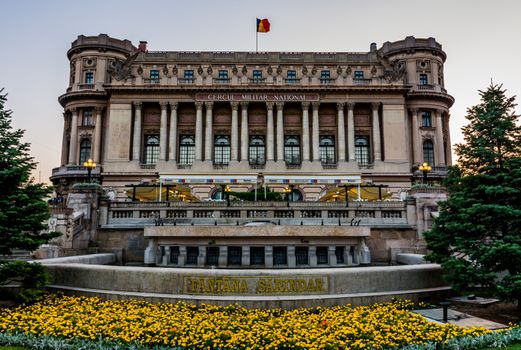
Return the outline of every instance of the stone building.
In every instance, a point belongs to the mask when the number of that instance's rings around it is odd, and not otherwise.
[[[70,79],[68,89],[58,99],[64,109],[61,166],[54,169],[51,179],[61,196],[70,192],[73,183],[85,180],[87,172],[82,164],[91,157],[97,164],[91,175],[121,201],[129,198],[128,186],[156,182],[167,188],[167,201],[178,201],[181,184],[196,200],[222,199],[225,190],[250,191],[263,186],[286,194],[289,200],[310,206],[297,211],[302,218],[322,219],[312,224],[324,225],[324,219],[352,219],[358,216],[354,209],[341,215],[318,207],[322,199],[341,201],[351,186],[378,185],[380,201],[382,188],[396,201],[419,178],[418,165],[426,161],[431,165],[430,180],[444,176],[446,166],[451,164],[449,109],[454,101],[444,87],[443,65],[447,56],[434,38],[420,39],[411,36],[397,42],[386,42],[379,48],[373,42],[367,52],[210,52],[148,51],[146,41],[135,47],[129,40],[120,40],[101,34],[97,36],[78,36],[67,53],[70,63]],[[113,219],[147,219],[149,214],[125,214],[114,205],[104,214],[101,210],[99,229],[115,230]],[[390,229],[399,221],[400,229],[416,229],[415,219],[407,216],[407,204],[402,202],[399,209],[378,218],[385,219],[401,219],[388,222]],[[282,214],[272,208],[257,217],[294,218],[295,213]],[[245,212],[233,213],[219,209],[219,219],[251,217]],[[138,222],[142,238],[183,234],[144,231]],[[186,212],[170,213],[158,209],[153,212],[166,218],[187,217]],[[386,223],[369,219],[372,233],[385,227]],[[338,240],[338,232],[331,231],[341,245],[362,243],[351,238]],[[348,236],[366,237],[372,234],[364,228]],[[194,211],[192,219],[215,217]],[[333,245],[320,254],[335,257]],[[304,225],[301,219],[286,225]],[[214,258],[218,260],[220,252],[212,250]],[[160,189],[158,201],[165,201]],[[374,213],[359,215],[377,218]],[[157,246],[158,239],[148,239]],[[285,233],[277,231],[278,239]]]

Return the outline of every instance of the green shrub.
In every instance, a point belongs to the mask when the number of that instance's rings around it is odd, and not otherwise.
[[[0,286],[15,283],[20,285],[21,289],[15,296],[15,300],[19,302],[26,303],[37,300],[43,293],[45,285],[48,283],[48,275],[43,265],[36,263],[31,263],[24,261],[0,261]]]

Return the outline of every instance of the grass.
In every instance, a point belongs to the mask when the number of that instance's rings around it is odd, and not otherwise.
[[[0,346],[0,350],[29,350],[29,349],[24,347],[10,346]]]
[[[502,348],[500,349],[502,350],[521,350],[521,343],[514,343]],[[496,350],[499,348],[484,348],[480,350],[492,350],[492,349]]]

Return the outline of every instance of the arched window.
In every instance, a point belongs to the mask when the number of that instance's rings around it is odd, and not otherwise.
[[[319,145],[320,149],[320,159],[322,164],[336,164],[335,149],[335,144],[334,137],[332,136],[321,136]]]
[[[355,137],[355,158],[356,160],[359,164],[366,165],[370,163],[369,141],[369,137],[367,136],[362,135],[358,135],[356,136]]]
[[[156,164],[158,160],[159,156],[159,136],[157,135],[146,135],[145,138],[144,152],[143,161],[144,164]]]
[[[179,164],[184,165],[189,165],[193,164],[195,157],[195,137],[192,135],[182,135],[180,136],[179,159]]]
[[[301,165],[300,148],[300,141],[299,136],[285,136],[284,147],[284,156],[286,164],[293,165]]]
[[[219,165],[228,165],[230,160],[230,141],[229,136],[217,135],[214,142],[214,164]]]
[[[264,137],[256,135],[250,137],[249,150],[249,164],[254,165],[261,165],[265,164],[265,148]]]
[[[434,146],[432,141],[430,140],[425,140],[423,143],[423,159],[425,163],[426,161],[429,165],[433,166],[435,165],[434,152]]]
[[[81,140],[80,145],[80,153],[79,164],[81,165],[91,157],[91,140],[87,138],[85,138]]]

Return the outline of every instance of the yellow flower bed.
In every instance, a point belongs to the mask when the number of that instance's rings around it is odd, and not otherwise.
[[[398,302],[359,307],[343,306],[328,308],[285,310],[279,309],[264,310],[260,309],[250,310],[236,306],[220,307],[207,305],[199,307],[182,303],[174,304],[154,304],[138,301],[104,301],[97,298],[58,296],[48,296],[41,302],[28,306],[0,310],[0,332],[20,332],[69,338],[94,339],[101,337],[108,340],[127,342],[137,341],[149,345],[163,345],[195,348],[248,349],[279,349],[283,348],[328,349],[379,349],[432,341],[439,342],[455,337],[476,336],[489,332],[484,329],[470,329],[449,325],[441,325],[427,322],[423,317],[407,311],[413,304],[409,302]]]

